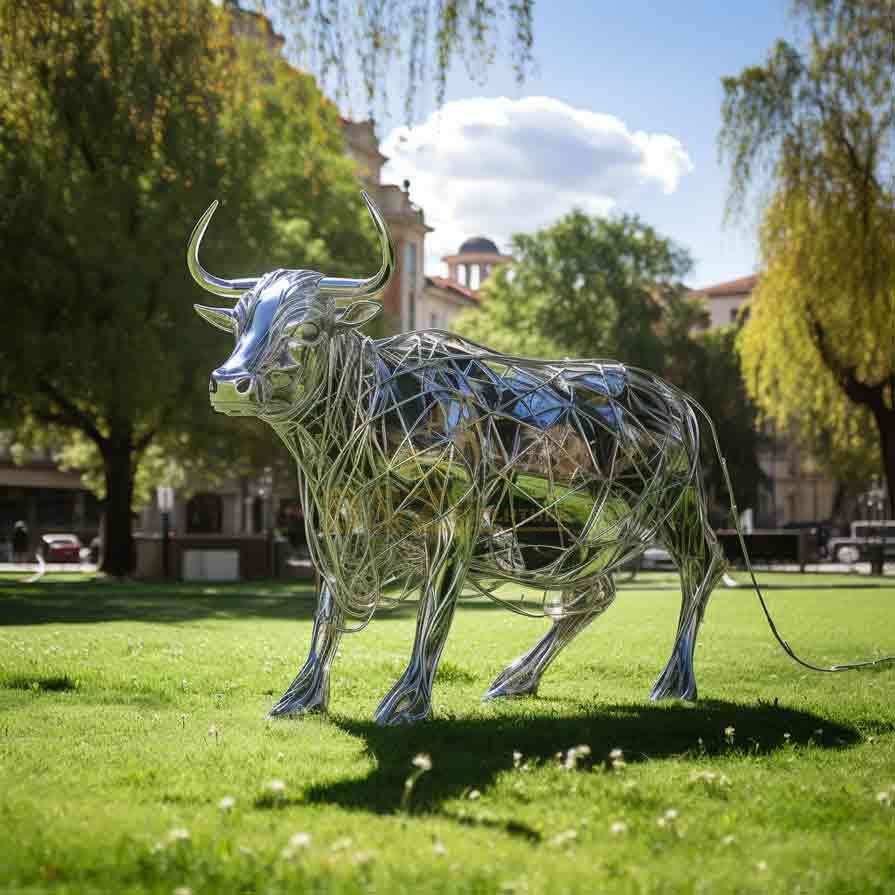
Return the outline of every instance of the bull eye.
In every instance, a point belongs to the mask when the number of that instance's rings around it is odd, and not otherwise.
[[[285,333],[289,340],[298,344],[313,344],[319,337],[321,331],[319,325],[311,321],[302,321],[288,325],[285,329]]]

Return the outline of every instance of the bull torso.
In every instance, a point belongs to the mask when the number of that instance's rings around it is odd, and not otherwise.
[[[421,331],[375,342],[354,337],[336,352],[325,399],[298,423],[276,427],[299,461],[309,540],[319,569],[335,584],[338,599],[359,616],[371,612],[382,593],[399,584],[407,591],[426,576],[427,545],[446,526],[462,524],[471,532],[473,546],[467,579],[486,593],[494,582],[510,580],[545,590],[573,590],[610,573],[652,538],[671,509],[664,496],[695,473],[687,452],[686,414],[677,393],[655,377],[611,362],[587,361],[539,362],[496,355],[448,333]]]

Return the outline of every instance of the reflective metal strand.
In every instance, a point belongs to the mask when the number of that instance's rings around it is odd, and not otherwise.
[[[220,278],[208,273],[204,269],[199,261],[198,252],[201,242],[210,220],[219,203],[216,199],[203,214],[193,229],[188,245],[187,256],[187,262],[188,268],[193,277],[202,288],[214,294],[225,297],[238,297],[251,288],[257,283],[258,278],[226,279]]]

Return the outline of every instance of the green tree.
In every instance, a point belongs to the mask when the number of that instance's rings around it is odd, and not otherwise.
[[[498,270],[485,286],[482,307],[462,314],[456,325],[459,331],[473,339],[489,340],[497,346],[544,355],[609,356],[652,369],[661,369],[663,350],[658,325],[662,315],[662,294],[676,285],[692,265],[687,253],[634,216],[611,218],[591,217],[576,209],[551,226],[533,234],[516,234],[512,239],[513,266]]]
[[[895,240],[895,53],[895,5],[889,0],[799,0],[792,5],[807,27],[807,40],[799,47],[779,40],[765,62],[724,80],[723,127],[720,146],[731,167],[731,213],[739,213],[752,192],[764,195],[760,236],[763,270],[739,344],[749,390],[765,413],[834,465],[835,473],[865,468],[870,445],[877,470],[881,462],[887,480],[891,515],[895,515]]]
[[[280,265],[352,272],[374,263],[374,251],[350,166],[342,150],[337,111],[319,92],[310,76],[297,73],[252,42],[234,41],[230,15],[203,0],[37,0],[29,4],[0,0],[0,188],[6,200],[0,207],[0,272],[3,284],[4,327],[0,328],[0,408],[16,430],[47,428],[66,453],[101,463],[106,504],[105,569],[123,575],[131,568],[130,517],[140,462],[152,459],[151,445],[160,443],[190,460],[207,452],[223,461],[244,450],[222,434],[207,402],[207,374],[226,357],[226,339],[195,316],[191,304],[204,299],[186,273],[185,246],[193,222],[215,196],[224,202],[204,255],[209,267],[227,275],[251,275]]]
[[[462,313],[453,325],[462,335],[506,353],[550,358],[575,357],[613,358],[660,373],[701,402],[715,423],[728,461],[738,502],[744,507],[754,505],[757,488],[763,477],[757,461],[758,437],[755,426],[755,411],[744,392],[738,359],[733,350],[733,330],[702,333],[709,321],[703,302],[688,295],[680,282],[692,266],[688,253],[635,217],[593,218],[575,210],[551,226],[533,234],[512,237],[513,265],[497,269],[483,286],[481,306]],[[703,457],[710,490],[724,513],[727,503],[722,474],[712,444],[707,441]]]

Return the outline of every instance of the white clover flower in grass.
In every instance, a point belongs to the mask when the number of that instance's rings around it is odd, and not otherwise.
[[[722,837],[721,843],[726,846],[733,844],[736,840],[736,836],[729,834]]]
[[[735,736],[735,727],[730,725],[724,728],[724,735],[726,740],[729,744],[733,744]]]
[[[221,811],[226,813],[233,809],[236,801],[234,797],[229,795],[224,797],[219,801],[218,806]]]
[[[614,821],[610,826],[610,833],[614,835],[620,835],[626,833],[628,829],[628,825],[623,821]]]
[[[412,764],[417,768],[424,772],[430,771],[432,767],[431,757],[425,753],[419,753],[412,760]]]
[[[306,832],[301,831],[292,835],[288,841],[287,846],[281,851],[281,857],[289,861],[302,851],[310,847],[311,843],[311,836]]]
[[[523,755],[520,751],[514,750],[512,754],[513,760],[513,764],[514,768],[518,768],[521,766]]]
[[[192,895],[192,889],[186,886],[180,886],[173,889],[172,895]]]
[[[560,847],[570,843],[576,839],[578,835],[577,830],[569,829],[556,835],[549,840],[549,844],[555,847]]]
[[[586,745],[579,745],[572,748],[567,751],[563,762],[563,767],[567,770],[572,770],[576,769],[579,760],[590,755],[591,751],[590,747]]]
[[[433,853],[439,856],[447,855],[447,850],[444,844],[441,840],[437,839],[433,842]]]
[[[190,839],[190,832],[185,828],[172,828],[167,835],[167,840],[169,843],[184,842],[188,842]]]
[[[481,796],[481,792],[477,789],[472,789],[468,794],[467,798],[472,801],[473,800],[478,800]]]
[[[756,868],[759,872],[763,872],[767,871],[768,867],[767,863],[763,860],[756,862]]]
[[[890,785],[889,787],[877,793],[876,798],[881,807],[892,807],[895,802],[895,785]]]
[[[609,754],[609,767],[613,770],[622,770],[626,767],[626,763],[624,759],[624,754],[622,748],[614,748]]]
[[[267,782],[266,789],[271,793],[275,795],[281,795],[285,792],[286,786],[284,781],[278,779],[274,779]]]

